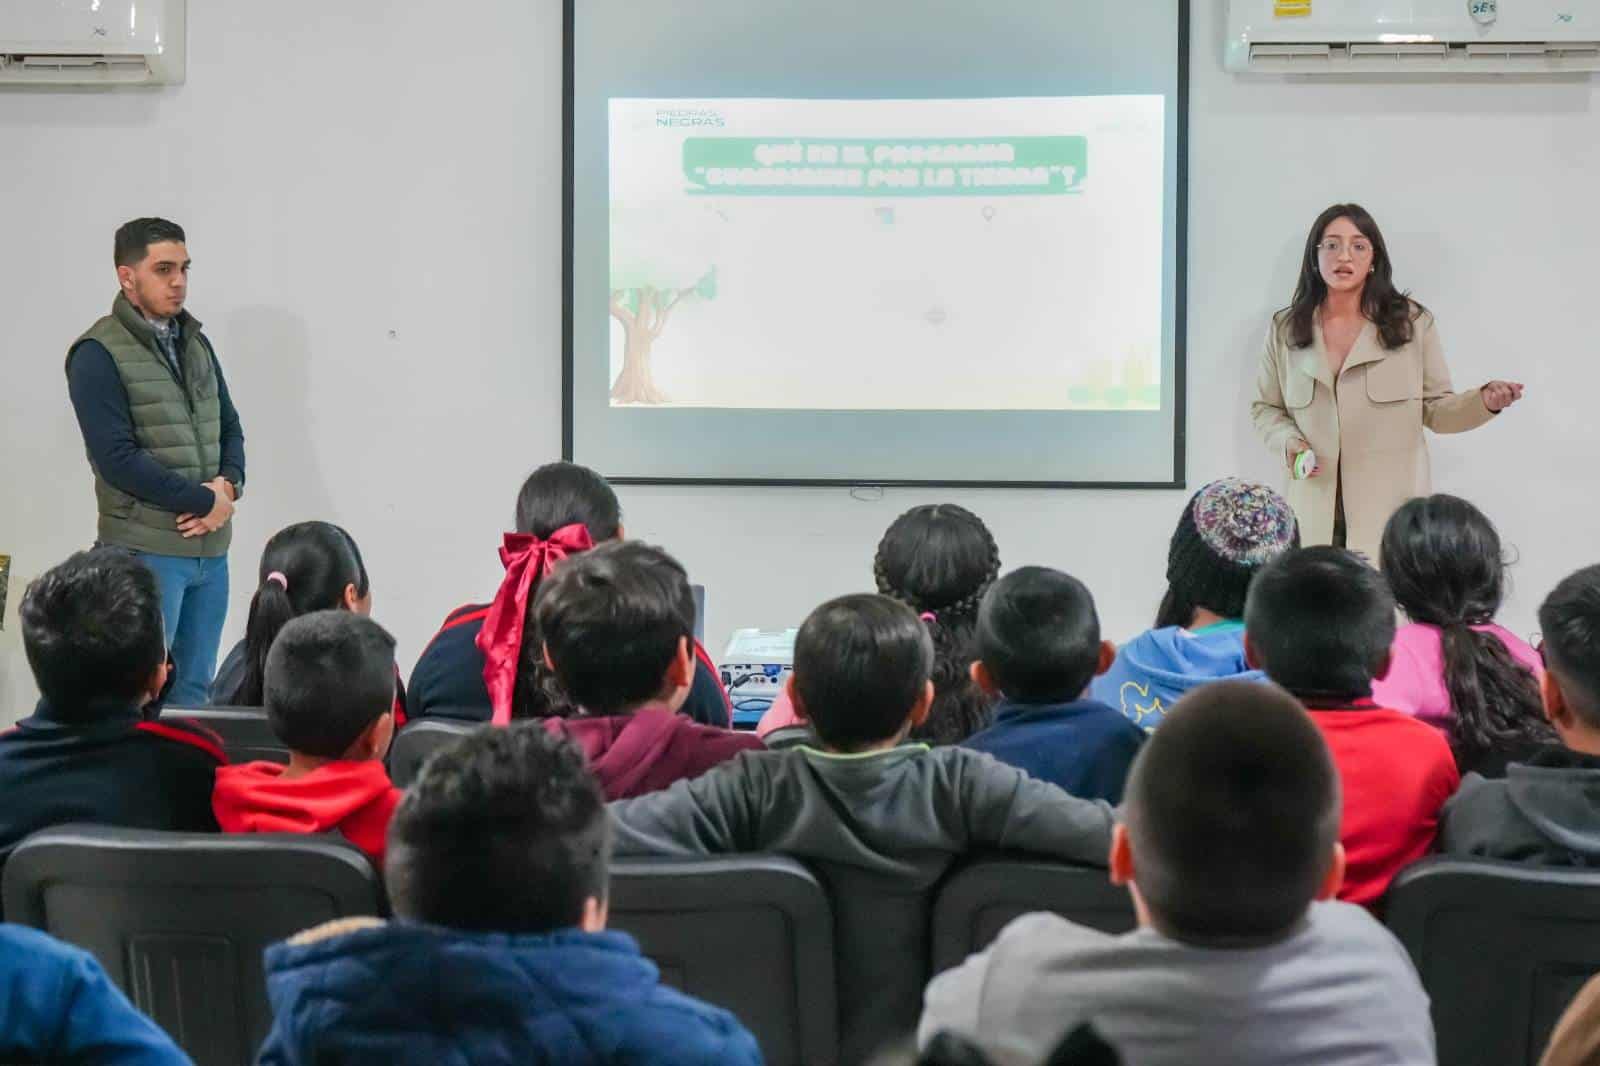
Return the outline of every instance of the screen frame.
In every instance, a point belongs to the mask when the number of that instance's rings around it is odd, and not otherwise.
[[[716,477],[614,476],[599,471],[615,484],[776,487],[975,488],[1142,490],[1186,489],[1187,375],[1187,291],[1189,176],[1190,41],[1191,25],[1190,0],[1176,0],[1179,24],[1177,38],[1176,222],[1175,245],[1174,389],[1173,460],[1170,480],[1106,481],[825,478],[738,478]],[[562,459],[574,461],[574,304],[575,102],[575,7],[578,0],[563,0],[562,263]]]

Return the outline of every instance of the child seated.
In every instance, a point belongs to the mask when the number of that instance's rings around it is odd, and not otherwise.
[[[1373,682],[1374,699],[1441,729],[1449,740],[1460,771],[1504,778],[1507,764],[1558,742],[1544,716],[1539,693],[1542,668],[1537,651],[1512,633],[1492,622],[1504,595],[1505,567],[1501,538],[1486,516],[1466,500],[1443,494],[1409,500],[1397,510],[1386,525],[1381,548],[1381,568],[1397,601],[1410,622],[1396,632],[1389,673]]]
[[[1443,811],[1440,833],[1441,851],[1549,865],[1600,867],[1600,567],[1588,567],[1565,578],[1540,606],[1539,620],[1547,669],[1542,673],[1543,705],[1559,740],[1509,765],[1505,779],[1489,780],[1470,772]]]
[[[1263,565],[1299,543],[1298,527],[1291,507],[1268,486],[1228,477],[1205,486],[1189,500],[1171,539],[1167,564],[1168,587],[1153,627],[1122,646],[1112,667],[1092,682],[1090,696],[1119,710],[1147,732],[1159,726],[1167,708],[1191,688],[1223,678],[1262,678],[1244,661],[1243,615],[1250,582]]]
[[[934,702],[925,720],[911,732],[912,738],[935,744],[956,744],[989,724],[994,697],[977,686],[969,670],[976,655],[974,634],[979,603],[1000,572],[1000,556],[993,535],[977,515],[955,504],[918,505],[897,517],[878,543],[872,570],[877,592],[909,605],[927,625],[934,644]],[[781,692],[756,727],[763,738],[778,729],[800,724],[786,693]]]
[[[1008,848],[1080,863],[1105,864],[1113,818],[1109,804],[1079,799],[975,750],[901,743],[926,718],[933,700],[934,646],[926,625],[910,607],[882,595],[852,595],[829,601],[811,613],[797,633],[789,691],[796,714],[813,725],[822,747],[745,753],[693,780],[611,806],[620,854],[709,855],[736,852],[782,852],[813,864],[829,886],[833,900],[843,1062],[861,1062],[881,1044],[913,1028],[926,970],[930,891],[959,856],[974,848]]]
[[[394,639],[375,622],[349,611],[331,610],[300,616],[283,627],[267,656],[264,689],[265,710],[274,733],[291,752],[288,766],[262,761],[223,768],[217,773],[213,804],[218,824],[225,832],[340,832],[382,868],[386,830],[401,795],[391,782],[383,762],[393,735]]]
[[[212,702],[219,706],[262,707],[264,700],[264,675],[267,656],[279,632],[291,619],[316,611],[340,609],[369,617],[373,599],[369,575],[357,543],[344,528],[324,521],[304,521],[284,528],[267,540],[258,569],[258,585],[250,603],[245,635],[226,655],[212,685]],[[404,686],[397,687],[396,712],[403,724]]]
[[[696,776],[742,751],[764,748],[757,736],[704,725],[678,713],[690,692],[695,673],[693,638],[695,604],[685,571],[670,555],[645,543],[624,541],[607,543],[566,562],[541,584],[535,608],[546,660],[564,694],[578,707],[573,716],[544,718],[546,729],[574,740],[584,752],[608,799],[626,798],[661,789],[678,779]]]
[[[1132,1064],[1228,1063],[1233,1066],[1350,1066],[1378,1062],[1432,1066],[1435,1050],[1428,1001],[1405,950],[1366,910],[1330,901],[1339,886],[1345,859],[1339,842],[1339,779],[1317,728],[1291,697],[1271,686],[1233,680],[1198,688],[1180,700],[1144,747],[1128,780],[1124,822],[1116,828],[1110,856],[1112,880],[1129,887],[1140,926],[1117,937],[1041,912],[1010,922],[990,947],[930,982],[918,1039],[951,1030],[1014,1062],[1039,1062],[1062,1035],[1086,1020]]]
[[[532,616],[537,589],[543,578],[563,559],[624,536],[620,505],[612,488],[597,472],[571,462],[554,462],[537,468],[523,484],[515,507],[515,533],[505,534],[499,556],[507,572],[492,604],[467,604],[451,612],[421,655],[411,675],[407,706],[409,714],[505,724],[514,718],[539,718],[571,712],[570,702],[546,671],[536,620]],[[708,654],[695,642],[695,681],[681,711],[697,721],[718,726],[731,725],[731,705]]]
[[[1302,701],[1325,738],[1342,781],[1343,811],[1341,838],[1349,860],[1340,899],[1365,904],[1377,903],[1396,873],[1432,850],[1441,807],[1459,785],[1459,775],[1449,746],[1439,732],[1408,715],[1382,707],[1372,699],[1373,680],[1387,672],[1395,626],[1395,606],[1383,576],[1348,551],[1330,547],[1313,547],[1289,553],[1268,565],[1254,580],[1246,612],[1246,650],[1249,661]]]
[[[397,921],[338,920],[266,949],[267,988],[276,1020],[259,1057],[262,1062],[477,1064],[565,1063],[756,1064],[762,1061],[754,1040],[732,1015],[663,986],[656,967],[626,934],[607,932],[608,828],[602,794],[575,747],[530,722],[503,729],[482,729],[430,758],[409,791],[392,824],[386,881]]]
[[[1116,653],[1112,645],[1101,641],[1099,621],[1091,593],[1079,580],[1057,570],[1027,566],[1003,577],[986,595],[977,615],[977,662],[972,665],[973,678],[982,689],[999,697],[991,725],[963,742],[963,746],[987,752],[1075,795],[1120,803],[1126,776],[1145,734],[1118,711],[1085,695],[1091,679],[1109,667]]]
[[[138,1011],[111,981],[93,955],[30,928],[0,924],[0,1062],[93,1063],[108,1066],[189,1066],[190,1060],[157,1025]]]
[[[216,736],[182,720],[159,719],[159,700],[169,676],[158,585],[150,570],[134,556],[120,549],[102,548],[75,554],[31,583],[18,609],[25,652],[42,697],[33,715],[0,737],[0,864],[23,838],[40,829],[75,821],[157,830],[216,831],[210,803],[214,774],[225,758]]]

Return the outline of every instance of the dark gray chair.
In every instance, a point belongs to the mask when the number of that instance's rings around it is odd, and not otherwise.
[[[398,788],[405,789],[416,778],[428,756],[440,749],[451,745],[485,725],[481,722],[471,722],[440,719],[431,716],[411,722],[394,737],[388,760],[391,779]]]
[[[1006,924],[1022,914],[1041,911],[1054,913],[1077,923],[1110,933],[1124,933],[1136,928],[1137,921],[1127,889],[1111,884],[1106,870],[1012,856],[982,856],[971,859],[948,874],[936,894],[933,906],[931,960],[934,974],[938,974],[988,946]]]
[[[336,838],[288,834],[233,835],[172,833],[75,824],[35,833],[16,847],[4,869],[3,891],[6,919],[36,928],[92,952],[132,1001],[166,1030],[200,1066],[232,1066],[252,1062],[271,1025],[262,958],[263,948],[309,927],[340,917],[380,914],[382,908],[379,878],[362,852]]]
[[[695,604],[695,613],[694,636],[696,640],[703,643],[705,634],[705,625],[706,593],[705,586],[698,584],[691,584],[691,590]]]
[[[220,737],[230,762],[235,763],[263,760],[287,765],[290,752],[273,731],[262,708],[234,707],[212,707],[191,709],[168,709],[163,712],[163,719],[189,720],[210,730]]]
[[[835,983],[832,912],[822,885],[803,865],[785,857],[748,855],[696,860],[637,859],[615,861],[611,870],[610,927],[632,934],[661,970],[664,981],[696,997],[732,1011],[757,1038],[768,1066],[828,1066],[838,1061],[837,998]]]
[[[1409,951],[1431,1000],[1440,1063],[1450,1066],[1511,1066],[1539,1061],[1558,1018],[1585,982],[1600,971],[1600,871],[1544,867],[1467,858],[1435,857],[1401,871],[1386,896],[1385,922]]]

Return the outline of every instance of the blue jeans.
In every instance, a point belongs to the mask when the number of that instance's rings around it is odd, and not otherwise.
[[[134,552],[154,574],[160,589],[166,640],[176,667],[176,678],[166,704],[176,707],[201,707],[209,703],[222,629],[225,621],[229,597],[228,557],[198,559]]]

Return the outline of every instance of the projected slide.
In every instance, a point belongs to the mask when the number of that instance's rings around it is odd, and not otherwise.
[[[808,411],[1156,411],[1162,406],[1166,164],[1165,100],[1160,94],[1039,98],[884,100],[716,99],[612,99],[608,102],[610,406]]]

